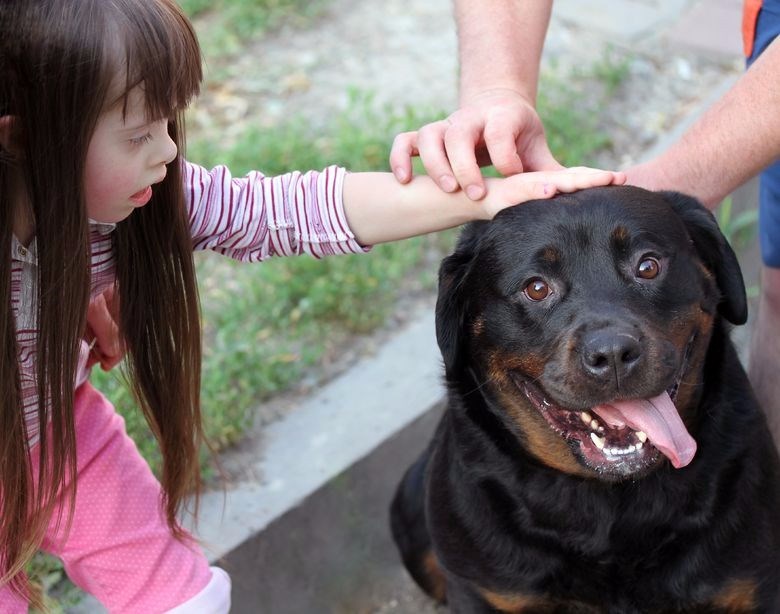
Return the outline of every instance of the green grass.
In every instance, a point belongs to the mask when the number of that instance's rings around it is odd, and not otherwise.
[[[733,201],[730,195],[721,203],[715,211],[716,218],[721,231],[732,246],[735,251],[743,250],[755,242],[758,231],[758,208],[748,209],[735,214],[733,207]]]
[[[284,24],[301,26],[309,23],[312,18],[318,15],[327,4],[326,0],[180,0],[179,3],[195,24],[205,57],[211,60],[241,52],[248,40],[268,32]]]
[[[721,231],[729,242],[734,250],[738,254],[755,243],[758,233],[758,208],[747,209],[735,214],[733,207],[733,200],[730,195],[719,205],[715,211],[716,218]],[[746,293],[749,299],[758,298],[760,289],[757,283],[746,287]]]

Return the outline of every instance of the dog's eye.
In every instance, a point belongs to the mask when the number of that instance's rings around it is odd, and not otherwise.
[[[654,279],[660,272],[660,264],[655,258],[645,258],[638,265],[636,273],[637,277],[644,279]]]
[[[530,281],[524,289],[524,295],[533,301],[540,301],[548,297],[551,292],[549,285],[542,279],[537,278]]]

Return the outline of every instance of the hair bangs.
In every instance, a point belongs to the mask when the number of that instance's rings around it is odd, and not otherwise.
[[[126,109],[128,93],[136,87],[143,88],[147,117],[151,121],[173,117],[180,111],[186,108],[199,92],[202,79],[202,66],[200,49],[196,35],[189,21],[176,4],[170,0],[143,1],[133,0],[114,0],[116,5],[120,5],[123,21],[119,34],[123,44],[124,65],[120,67],[125,75],[125,87],[118,97]]]

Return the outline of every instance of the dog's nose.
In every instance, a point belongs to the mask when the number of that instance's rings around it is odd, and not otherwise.
[[[620,380],[629,375],[639,363],[642,356],[642,349],[638,339],[629,334],[606,331],[596,331],[583,339],[581,360],[586,371],[599,378],[616,377]]]

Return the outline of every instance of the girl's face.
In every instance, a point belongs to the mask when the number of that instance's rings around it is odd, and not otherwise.
[[[151,122],[147,119],[142,88],[138,87],[130,92],[125,117],[120,103],[101,115],[88,148],[85,175],[85,195],[88,215],[93,220],[106,223],[116,223],[126,218],[136,209],[148,203],[152,195],[153,185],[162,181],[166,175],[166,165],[174,160],[177,154],[176,143],[169,137],[166,119]]]

